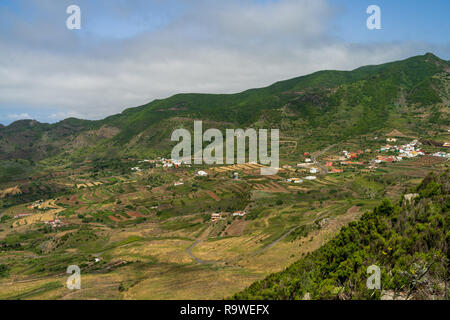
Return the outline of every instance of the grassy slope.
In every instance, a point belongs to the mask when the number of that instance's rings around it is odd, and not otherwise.
[[[450,201],[450,177],[448,171],[438,176],[428,175],[415,191],[421,195],[411,204],[402,203],[394,204],[387,200],[372,211],[364,214],[360,221],[351,223],[342,229],[334,239],[316,251],[295,263],[282,272],[270,275],[266,279],[257,282],[233,297],[237,299],[303,299],[307,293],[314,299],[376,299],[381,297],[381,291],[366,289],[367,266],[376,265],[381,268],[381,284],[383,292],[397,293],[405,297],[421,299],[442,298],[449,296],[449,268],[450,254],[449,248],[450,238],[450,217],[449,213]]]

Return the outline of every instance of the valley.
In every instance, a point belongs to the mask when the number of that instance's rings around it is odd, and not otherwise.
[[[0,297],[6,299],[18,297],[44,299],[209,299],[223,299],[274,272],[280,271],[290,264],[319,248],[336,234],[342,226],[356,220],[365,212],[373,209],[384,196],[394,201],[414,186],[430,171],[441,172],[448,168],[448,157],[420,156],[400,161],[374,163],[383,152],[378,150],[361,154],[349,164],[338,144],[317,153],[312,162],[285,163],[276,176],[259,176],[260,165],[253,164],[210,166],[172,165],[170,160],[124,159],[113,161],[85,162],[78,168],[58,167],[34,180],[16,187],[24,191],[13,196],[19,204],[21,196],[27,199],[31,184],[52,194],[55,187],[54,197],[11,206],[2,210],[0,229],[1,248],[0,265],[8,265],[7,276],[0,279],[1,288]],[[67,265],[80,265],[82,272],[82,290],[69,291],[65,286]],[[313,181],[305,179],[320,162],[325,172],[318,170]],[[435,151],[434,147],[420,146],[428,153]],[[205,171],[207,175],[199,176],[198,171]],[[436,161],[420,161],[430,157]]]
[[[274,285],[269,294],[263,290],[272,286],[259,281],[313,256],[339,235],[341,231],[381,205],[384,198],[398,204],[404,195],[413,193],[429,173],[439,175],[448,172],[450,151],[449,90],[449,62],[428,54],[382,65],[362,67],[352,71],[323,71],[230,95],[182,94],[149,103],[97,121],[70,118],[54,124],[45,124],[32,120],[21,120],[0,128],[0,299],[225,299],[241,292],[240,298],[284,297]],[[251,162],[229,165],[188,164],[170,159],[174,142],[170,140],[173,130],[184,129],[193,133],[196,120],[202,120],[206,129],[275,128],[280,130],[280,167],[275,175],[260,175],[262,164]],[[81,268],[81,290],[68,290],[66,268],[75,264]],[[315,292],[315,298],[330,298],[339,286],[327,283],[325,293]],[[306,292],[294,288],[291,298],[302,298]],[[402,261],[402,250],[396,257]]]

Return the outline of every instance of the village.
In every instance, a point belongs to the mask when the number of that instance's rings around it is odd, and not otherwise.
[[[314,181],[323,176],[329,175],[344,174],[348,171],[352,173],[357,172],[375,172],[379,167],[415,158],[426,157],[446,161],[450,156],[450,152],[440,151],[426,151],[422,143],[417,139],[410,140],[407,143],[405,138],[398,138],[386,136],[384,145],[381,139],[376,137],[373,139],[379,141],[379,147],[373,149],[369,148],[351,151],[345,149],[340,151],[330,151],[318,158],[318,152],[303,152],[303,162],[295,164],[287,163],[278,168],[278,174],[270,177],[274,183],[278,183],[282,191],[282,184],[300,185],[307,181]],[[159,157],[153,160],[145,159],[138,162],[142,164],[151,164],[151,168],[162,168],[168,170],[187,168],[193,173],[190,178],[183,177],[172,183],[174,187],[180,187],[193,178],[214,178],[224,175],[232,180],[239,180],[243,177],[250,177],[257,174],[257,170],[263,166],[256,163],[250,163],[216,166],[218,165],[202,166],[201,170],[182,161]],[[231,211],[210,212],[210,222],[215,223],[229,218],[246,217],[247,210]],[[131,168],[132,172],[139,174],[143,172],[143,168],[137,166]],[[450,143],[443,143],[442,148],[448,148]],[[212,198],[218,198],[212,192]],[[402,144],[397,142],[406,141]],[[202,183],[201,179],[197,182]]]
[[[251,162],[229,165],[194,165],[163,157],[118,159],[114,162],[87,162],[74,169],[60,170],[42,178],[65,187],[66,192],[48,197],[42,196],[5,210],[3,234],[43,230],[39,245],[39,254],[43,255],[53,251],[66,255],[78,256],[78,252],[87,253],[81,258],[88,270],[102,270],[109,266],[112,273],[118,267],[130,265],[137,259],[147,262],[158,261],[155,266],[165,273],[168,262],[182,268],[199,264],[231,267],[248,271],[279,267],[287,261],[298,259],[303,252],[297,248],[316,248],[329,239],[326,235],[338,231],[341,226],[356,219],[384,198],[397,199],[404,194],[405,201],[411,201],[418,195],[407,191],[432,169],[437,171],[446,168],[449,156],[448,145],[433,146],[413,138],[384,137],[370,140],[369,144],[343,143],[327,147],[299,150],[290,157],[281,156],[282,162],[276,174],[265,176],[260,174],[261,164]],[[19,184],[20,191],[26,192],[30,189]],[[30,246],[35,246],[35,239],[30,239]],[[96,250],[89,250],[92,243]],[[122,287],[128,286],[124,279]],[[276,251],[270,250],[276,244]]]
[[[300,172],[306,175],[299,177],[289,177],[283,180],[290,183],[299,184],[306,180],[311,181],[317,179],[317,174],[330,174],[343,173],[349,167],[357,167],[364,171],[377,169],[380,164],[398,162],[407,159],[424,156],[428,156],[446,159],[450,158],[450,152],[439,151],[432,153],[425,152],[421,147],[422,143],[415,139],[408,143],[401,145],[396,145],[397,138],[387,137],[386,144],[373,151],[369,149],[353,151],[342,150],[339,154],[329,155],[323,159],[324,165],[312,156],[311,152],[306,152],[303,154],[305,158],[304,162],[293,165],[288,163],[277,169],[280,171]],[[171,168],[179,168],[184,166],[190,168],[191,164],[186,164],[182,161],[162,158],[158,158],[154,160],[147,159],[139,161],[141,163],[152,163],[154,167]],[[212,166],[214,172],[223,172],[232,171],[236,169],[254,169],[262,166],[255,163],[247,163],[241,168],[235,166]],[[195,173],[195,176],[203,177],[208,176],[208,171],[200,170]],[[140,167],[133,167],[131,170],[138,173],[143,171]],[[233,172],[232,179],[239,179],[239,172]],[[364,155],[373,157],[367,160],[357,160]],[[174,183],[174,186],[179,186],[185,184],[181,180]],[[450,143],[447,142],[442,145],[445,148],[450,148]],[[246,165],[251,167],[245,167]]]
[[[69,177],[71,183],[61,175],[55,173],[54,177],[73,189],[75,194],[66,199],[40,200],[27,204],[28,212],[20,211],[11,216],[16,220],[14,227],[24,226],[30,223],[41,223],[54,229],[59,229],[77,221],[70,217],[73,211],[82,222],[95,221],[108,224],[127,224],[166,214],[171,215],[175,212],[179,214],[195,211],[208,217],[207,221],[214,225],[247,219],[252,210],[248,200],[236,206],[232,205],[233,201],[228,200],[231,191],[233,197],[241,197],[250,192],[250,198],[259,193],[264,197],[273,197],[269,194],[277,194],[278,199],[287,199],[296,194],[308,194],[339,183],[351,183],[358,174],[379,174],[395,164],[403,162],[411,163],[417,159],[425,158],[424,164],[445,163],[450,156],[448,143],[443,143],[440,147],[425,145],[417,139],[398,138],[387,136],[383,138],[373,137],[374,142],[369,146],[359,148],[355,145],[330,146],[321,151],[304,151],[297,157],[300,161],[285,159],[276,174],[267,176],[260,175],[261,164],[252,162],[230,165],[192,165],[183,161],[158,157],[151,159],[121,159],[121,166],[128,169],[130,173],[120,174],[111,177],[111,172],[95,179],[89,179],[88,176],[75,174]],[[122,188],[146,197],[139,201],[145,205],[135,205],[136,200],[127,199],[119,195],[128,193]],[[155,184],[152,177],[160,177],[161,182]],[[99,199],[104,200],[104,205],[97,205]],[[71,206],[76,208],[68,211]]]

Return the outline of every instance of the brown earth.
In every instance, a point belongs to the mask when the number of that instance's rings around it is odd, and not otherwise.
[[[7,196],[12,196],[20,194],[22,194],[22,193],[21,189],[17,186],[10,188],[0,191],[0,199],[2,199],[6,197]]]

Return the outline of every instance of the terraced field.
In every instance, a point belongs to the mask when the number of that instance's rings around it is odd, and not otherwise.
[[[44,203],[47,210],[27,209],[28,203],[11,206],[4,210],[0,221],[0,264],[8,265],[8,275],[0,278],[0,298],[25,299],[207,299],[228,297],[270,273],[278,271],[329,241],[343,226],[377,205],[383,197],[395,198],[419,181],[429,170],[444,171],[446,163],[424,163],[423,167],[415,168],[410,160],[371,172],[351,170],[334,174],[319,174],[315,180],[295,184],[287,182],[286,178],[309,174],[301,169],[280,170],[275,176],[259,176],[259,167],[252,164],[209,168],[213,173],[207,177],[195,177],[196,168],[152,168],[139,174],[115,175],[109,179],[88,179],[89,175],[57,176],[58,182],[70,185],[70,181],[91,181],[89,186],[79,189],[74,182],[68,193],[47,199]],[[65,286],[67,265],[79,265],[82,271],[82,290],[71,291]],[[63,227],[51,227],[43,223],[57,218],[65,222]],[[245,217],[233,217],[233,211],[246,211]],[[14,219],[15,215],[29,211],[30,216]],[[210,216],[214,213],[221,213],[221,219],[213,221]],[[239,171],[239,180],[230,175]],[[183,181],[182,185],[174,186],[176,181]]]

